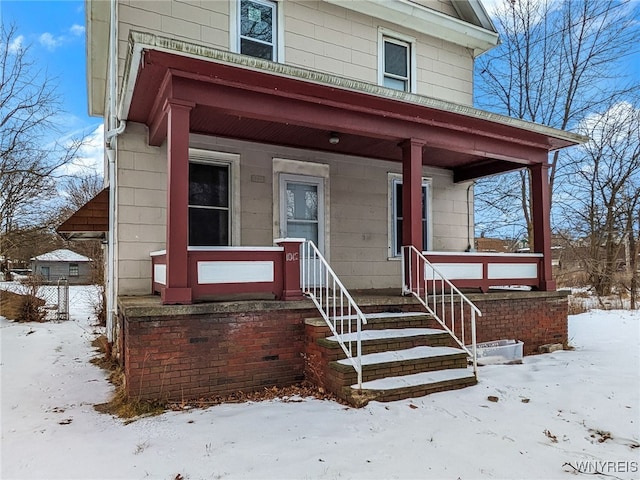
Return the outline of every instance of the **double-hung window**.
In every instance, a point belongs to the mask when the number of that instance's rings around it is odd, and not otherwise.
[[[390,231],[391,235],[391,250],[392,256],[400,256],[403,243],[402,239],[403,223],[403,186],[401,177],[394,175],[391,179],[391,220],[391,227]],[[423,244],[422,248],[425,252],[430,249],[430,217],[429,213],[430,209],[430,180],[423,177],[422,186],[422,224]]]
[[[278,35],[277,26],[277,3],[265,0],[239,0],[238,28],[239,36],[239,52],[246,55],[265,59],[275,61],[277,60],[277,39]]]
[[[379,34],[379,84],[386,87],[402,91],[411,92],[415,91],[415,41],[409,37],[389,32],[384,29],[380,29]]]
[[[189,167],[189,246],[225,246],[230,244],[230,166],[227,164],[190,162]]]

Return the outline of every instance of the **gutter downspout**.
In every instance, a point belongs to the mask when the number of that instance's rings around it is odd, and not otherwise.
[[[117,188],[116,169],[117,136],[124,132],[126,126],[126,122],[118,120],[116,113],[117,103],[117,62],[118,58],[117,45],[117,0],[110,0],[110,24],[109,39],[108,106],[106,123],[105,144],[108,161],[109,189],[109,208],[110,212],[109,219],[107,266],[106,321],[107,342],[112,343],[114,339],[114,319],[116,315],[115,265],[116,235],[115,231],[116,223],[116,192]]]

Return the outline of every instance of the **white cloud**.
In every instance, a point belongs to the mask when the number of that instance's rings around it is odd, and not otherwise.
[[[78,158],[73,162],[74,166],[80,170],[85,174],[92,174],[96,173],[103,176],[104,164],[104,126],[102,123],[96,127],[92,133],[88,135],[86,143],[80,150],[78,153]]]
[[[44,32],[46,33],[41,34],[39,38],[39,43],[44,47],[50,51],[54,50],[62,44],[65,38],[61,36],[55,37],[49,32]]]
[[[17,35],[19,36],[15,37],[8,47],[8,52],[11,54],[15,54],[22,50],[23,48],[24,40],[24,36],[22,35]]]
[[[75,36],[79,36],[83,35],[85,31],[85,27],[81,25],[75,24],[74,24],[69,30],[71,34]]]
[[[102,176],[104,172],[104,127],[101,123],[89,134],[85,138],[84,145],[78,150],[76,158],[71,162],[61,167],[57,173],[58,176],[84,176],[97,174]],[[78,131],[74,131],[64,136],[60,141],[62,145],[69,145],[82,133]]]
[[[630,129],[635,128],[635,123],[640,117],[640,112],[630,102],[622,101],[612,105],[605,113],[593,113],[584,118],[578,127],[578,131],[584,134],[591,136],[593,141],[601,141],[600,135],[607,129],[606,126],[610,124],[623,125]],[[618,134],[626,136],[626,132],[623,127]]]

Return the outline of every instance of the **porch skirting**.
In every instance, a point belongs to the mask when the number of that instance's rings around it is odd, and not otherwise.
[[[158,297],[120,297],[119,302],[120,360],[124,368],[127,394],[131,398],[142,400],[180,401],[233,393],[255,391],[270,386],[288,386],[306,379],[322,384],[317,375],[324,369],[324,360],[316,356],[316,339],[329,335],[329,329],[321,322],[305,323],[305,319],[319,317],[310,301],[246,301],[180,305],[162,305]],[[538,353],[539,346],[550,343],[567,344],[567,294],[562,292],[497,292],[486,294],[471,294],[470,298],[483,311],[483,316],[477,318],[477,341],[481,342],[502,339],[516,339],[524,341],[524,355]],[[365,313],[392,311],[415,311],[418,307],[410,297],[362,294],[356,299]]]

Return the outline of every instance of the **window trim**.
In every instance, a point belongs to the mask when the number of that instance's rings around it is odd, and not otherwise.
[[[275,12],[275,28],[274,37],[275,41],[274,56],[273,62],[284,63],[285,59],[284,40],[284,2],[280,0],[251,0],[257,3],[269,4],[274,6]],[[240,54],[241,31],[240,24],[240,0],[234,0],[229,3],[229,17],[230,21],[229,36],[229,51]]]
[[[397,260],[401,258],[400,254],[396,253],[397,223],[396,211],[397,203],[397,198],[395,194],[395,186],[402,183],[403,178],[402,174],[388,172],[388,218],[387,222],[388,226],[388,260]],[[425,210],[427,226],[426,251],[432,250],[433,240],[433,203],[432,199],[433,183],[432,178],[422,176],[422,187],[426,189],[426,200],[427,204]]]
[[[193,148],[189,148],[189,163],[193,163],[219,165],[223,165],[229,167],[229,235],[228,246],[237,246],[241,244],[240,191],[240,155],[236,154]]]
[[[382,27],[378,27],[378,84],[384,87],[385,71],[384,72],[385,62],[385,43],[387,40],[394,43],[407,45],[409,51],[408,54],[409,65],[408,72],[408,88],[406,91],[410,93],[416,93],[417,83],[416,50],[416,38],[396,32]]]
[[[330,166],[327,164],[296,160],[290,158],[272,157],[273,213],[273,238],[279,238],[281,231],[281,208],[280,175],[298,175],[308,177],[315,177],[323,179],[323,191],[324,197],[323,210],[324,216],[322,228],[324,229],[324,248],[323,255],[327,261],[331,261],[331,199],[330,176]]]

